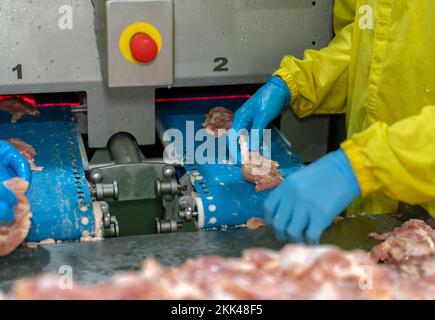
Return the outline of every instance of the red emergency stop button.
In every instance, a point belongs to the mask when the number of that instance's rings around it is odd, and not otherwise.
[[[148,63],[153,61],[157,57],[158,53],[158,46],[156,42],[152,37],[147,34],[143,33],[137,33],[131,38],[130,47],[133,58],[137,61],[141,63]]]

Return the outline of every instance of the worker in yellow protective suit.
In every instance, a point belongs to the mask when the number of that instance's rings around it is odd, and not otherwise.
[[[300,118],[315,114],[333,114],[346,113],[348,138],[338,151],[329,154],[289,177],[269,195],[264,206],[266,222],[273,226],[278,239],[299,242],[305,237],[309,242],[318,242],[321,234],[347,206],[349,214],[369,213],[373,214],[390,213],[396,211],[399,202],[425,207],[431,214],[435,214],[435,0],[336,0],[334,7],[334,27],[336,36],[325,49],[317,50],[307,50],[302,60],[289,56],[284,57],[280,67],[266,84],[236,112],[233,127],[237,131],[244,128],[264,129],[280,112],[285,105],[289,104]]]

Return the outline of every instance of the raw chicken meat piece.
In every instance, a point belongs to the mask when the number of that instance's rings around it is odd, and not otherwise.
[[[242,165],[242,173],[246,181],[256,184],[255,191],[260,192],[266,190],[275,188],[277,186],[284,180],[280,173],[278,169],[278,164],[275,162],[273,160],[271,165],[265,164],[263,163],[259,165],[252,162],[248,165]],[[271,167],[271,169],[267,169],[268,173],[264,173],[264,168],[268,168]]]
[[[210,109],[203,124],[204,127],[209,134],[216,137],[226,134],[226,131],[230,129],[231,127],[234,116],[233,112],[223,107],[218,106]]]
[[[249,152],[248,142],[248,138],[242,135],[239,140],[242,158],[242,174],[247,181],[255,184],[257,193],[268,189],[272,189],[281,183],[283,179],[278,169],[279,164],[276,162],[261,156],[259,152]],[[213,136],[218,137],[226,133],[231,127],[234,116],[233,112],[223,107],[215,107],[210,109],[203,124],[209,134]]]
[[[30,205],[25,195],[29,185],[27,182],[19,178],[13,178],[2,183],[14,193],[18,200],[18,205],[14,208],[15,218],[14,222],[10,225],[4,225],[0,224],[0,256],[4,256],[9,254],[17,248],[26,238],[31,225],[31,218]]]
[[[246,223],[246,225],[247,229],[254,230],[256,230],[262,227],[265,227],[266,225],[264,219],[256,217],[251,217]]]
[[[43,167],[39,166],[36,166],[34,162],[37,154],[36,150],[30,145],[27,143],[19,139],[15,138],[10,138],[12,139],[7,139],[6,141],[13,145],[20,153],[23,157],[27,159],[31,167],[32,172],[33,171],[43,171]]]
[[[408,221],[401,226],[388,233],[380,234],[373,233],[369,234],[372,238],[384,241],[372,249],[371,254],[376,261],[383,262],[396,266],[402,271],[416,277],[435,275],[435,231],[431,227],[421,220],[414,219]]]
[[[11,123],[15,123],[21,118],[26,115],[30,115],[36,117],[40,115],[39,111],[36,107],[29,103],[19,98],[15,97],[11,97],[0,101],[0,109],[8,112],[12,114]]]
[[[107,283],[87,286],[76,284],[66,289],[61,276],[43,275],[35,278],[22,280],[15,284],[11,298],[18,299],[140,299],[314,299],[435,299],[435,279],[429,278],[419,281],[409,277],[402,276],[397,270],[375,263],[368,253],[359,250],[347,252],[333,246],[320,246],[288,245],[278,252],[262,248],[246,250],[240,258],[225,258],[217,256],[206,256],[188,260],[179,267],[169,267],[161,265],[153,259],[147,259],[144,263],[141,271],[120,273]]]
[[[258,151],[254,152],[249,152],[248,138],[242,135],[239,140],[242,160],[242,173],[246,181],[256,184],[255,192],[259,192],[274,188],[280,184],[284,180],[279,171],[279,166],[278,162],[272,160],[262,156]]]

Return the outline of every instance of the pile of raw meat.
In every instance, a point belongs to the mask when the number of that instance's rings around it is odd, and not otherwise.
[[[347,252],[332,246],[320,246],[288,245],[278,252],[265,249],[251,249],[244,252],[241,258],[226,258],[215,256],[201,257],[189,261],[178,267],[163,266],[152,259],[145,260],[141,271],[120,273],[109,283],[86,286],[77,284],[69,288],[65,288],[62,278],[54,275],[43,275],[39,277],[17,282],[10,298],[21,299],[435,299],[435,273],[422,273],[418,279],[386,264],[376,263],[378,249],[382,247],[385,257],[393,253],[388,240],[395,243],[395,239],[401,238],[400,234],[407,234],[409,245],[413,247],[416,233],[426,238],[427,226],[423,222],[412,220],[394,232],[370,254],[363,251],[353,251]],[[429,248],[433,246],[429,241],[426,245],[419,241],[418,253],[422,253],[422,247]],[[418,259],[433,259],[433,252],[429,250]],[[413,259],[414,256],[405,256],[414,252],[405,249],[405,255],[402,260]],[[433,229],[430,236],[433,241]]]
[[[283,178],[278,169],[280,165],[276,162],[264,157],[258,152],[249,152],[248,138],[245,136],[240,136],[239,143],[243,162],[242,169],[242,173],[246,181],[250,182],[256,185],[255,191],[258,192],[274,188],[282,182]],[[226,133],[231,127],[234,116],[233,112],[223,107],[214,107],[209,111],[203,124],[208,133],[213,136],[218,137]]]
[[[40,115],[39,111],[36,107],[19,97],[15,97],[11,96],[6,99],[0,100],[0,110],[6,111],[12,114],[11,119],[11,123],[15,124],[21,118],[26,115],[30,115],[36,117]]]
[[[12,139],[7,139],[6,141],[13,145],[17,150],[29,163],[32,171],[42,171],[43,167],[35,165],[35,158],[37,154],[36,150],[32,146],[25,142],[19,139],[15,138],[10,138]]]
[[[435,279],[435,230],[421,220],[414,219],[407,222],[399,228],[396,228],[394,231],[379,235],[375,233],[369,235],[378,240],[384,241],[375,247],[371,252],[372,257],[377,261],[386,263],[395,267],[400,271],[416,278],[424,278],[431,277]]]
[[[215,137],[219,137],[227,133],[225,132],[230,129],[234,118],[234,113],[230,110],[223,107],[218,106],[210,109],[203,124],[204,127],[209,134]]]
[[[0,256],[4,256],[9,254],[17,248],[26,238],[30,228],[31,222],[31,216],[30,205],[25,194],[28,188],[29,183],[19,178],[14,178],[2,183],[13,192],[17,198],[18,203],[14,209],[15,219],[11,225],[4,225],[0,224]]]

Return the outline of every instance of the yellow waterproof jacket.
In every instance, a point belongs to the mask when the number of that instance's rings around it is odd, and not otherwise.
[[[334,26],[336,35],[327,48],[320,50],[307,50],[302,60],[289,56],[285,57],[276,73],[286,82],[292,93],[292,108],[301,117],[317,114],[347,113],[348,140],[342,144],[361,186],[363,195],[350,206],[349,213],[389,213],[397,210],[398,201],[414,205],[419,203],[434,215],[435,211],[435,0],[336,0],[334,10]]]

